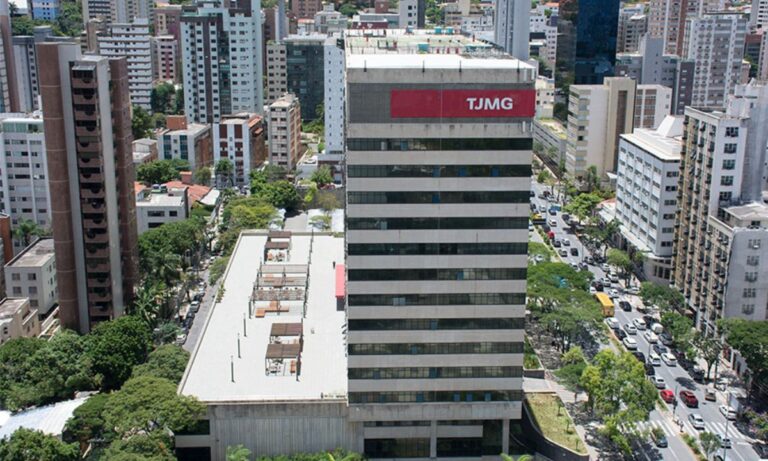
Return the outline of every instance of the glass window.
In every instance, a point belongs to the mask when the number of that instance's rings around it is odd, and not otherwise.
[[[502,353],[523,353],[523,343],[519,342],[505,342],[501,343],[483,342],[477,343],[395,343],[373,344],[348,344],[348,351],[349,355],[426,355],[449,354],[479,354]]]
[[[523,229],[528,227],[528,217],[505,218],[501,217],[477,218],[422,218],[415,217],[411,218],[347,218],[348,230],[388,230],[411,229]]]
[[[363,139],[353,138],[347,140],[347,149],[351,151],[417,151],[421,150],[438,151],[509,150],[532,150],[532,138],[452,138],[446,139],[432,138],[398,139],[364,138]]]
[[[530,191],[480,191],[448,192],[440,191],[436,192],[422,191],[406,191],[402,192],[348,192],[348,204],[381,204],[394,203],[399,204],[416,203],[528,203],[530,199]]]
[[[349,319],[349,331],[372,331],[403,330],[473,330],[496,329],[521,329],[524,325],[524,318],[450,318],[446,319]]]
[[[408,280],[438,280],[442,281],[461,280],[522,280],[526,278],[527,268],[484,268],[462,269],[455,269],[356,269],[348,271],[348,281],[385,281]]]
[[[354,255],[463,255],[516,254],[527,254],[527,242],[513,243],[414,243],[352,244],[348,244],[348,255]]]
[[[393,306],[424,305],[492,305],[525,304],[526,293],[458,293],[442,294],[380,294],[348,295],[349,306]]]

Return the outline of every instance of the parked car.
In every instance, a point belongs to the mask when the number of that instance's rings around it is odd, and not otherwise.
[[[629,323],[628,323],[624,325],[624,330],[627,334],[631,335],[635,335],[637,334],[637,330],[635,326]]]
[[[689,390],[683,390],[679,392],[679,396],[682,402],[687,406],[693,408],[698,408],[698,400],[693,392]]]
[[[621,301],[619,301],[619,305],[622,310],[626,312],[631,312],[632,308],[631,304],[627,301],[623,300]]]
[[[556,238],[556,239],[552,240],[554,241],[552,242],[554,247],[559,248],[563,245],[562,244],[561,240]]]
[[[557,220],[555,219],[550,219],[549,222],[550,227],[557,227]]]
[[[635,339],[628,336],[622,341],[625,347],[629,350],[636,350],[638,346],[637,342]]]
[[[573,256],[579,256],[579,252],[578,248],[574,247],[570,248],[570,254]]]
[[[655,352],[660,355],[668,352],[668,350],[664,345],[657,343],[658,344],[654,344],[653,347],[654,352]]]
[[[566,238],[563,238],[562,241],[563,246],[570,246],[571,244],[570,240]]]
[[[607,326],[613,330],[616,330],[620,328],[620,325],[618,321],[615,317],[609,317],[604,320],[604,322]]]
[[[651,437],[657,447],[664,448],[668,447],[668,441],[662,429],[658,431],[651,431]]]
[[[597,290],[594,285],[591,285],[589,288],[589,293],[593,295],[597,293]]]
[[[567,257],[568,253],[567,250],[561,248],[558,252],[561,257]]]
[[[189,312],[194,312],[196,313],[199,309],[200,305],[200,301],[195,300],[190,303]]]
[[[651,331],[645,331],[644,335],[643,336],[649,344],[654,344],[658,342],[658,336],[654,333]]]
[[[649,363],[653,366],[661,366],[662,362],[660,357],[657,353],[653,352],[652,351],[649,355],[648,362]]]
[[[699,413],[691,413],[688,417],[689,421],[694,428],[698,430],[704,430],[705,428],[704,420]]]
[[[601,265],[603,272],[608,273],[610,272],[611,268],[609,264],[605,263]]]
[[[553,216],[556,216],[557,214],[557,210],[553,209],[555,208],[550,208],[548,211],[549,214]]]
[[[636,359],[642,363],[645,363],[646,361],[644,353],[637,351],[630,351],[630,352]]]
[[[614,333],[617,338],[617,339],[622,340],[627,337],[627,335],[625,331],[620,329],[616,329],[618,330],[614,330]]]
[[[646,323],[643,319],[639,318],[635,318],[634,320],[633,318],[633,323],[637,330],[645,330],[646,328]]]
[[[668,346],[672,346],[674,343],[672,336],[665,332],[658,336],[660,336],[660,340],[663,345]]]
[[[720,405],[718,408],[720,412],[726,419],[731,420],[731,421],[736,420],[737,416],[737,412],[732,408],[726,405]]]
[[[186,342],[187,336],[186,334],[178,334],[175,341],[176,345],[181,346]]]
[[[666,365],[672,367],[676,366],[677,362],[677,361],[673,354],[672,354],[668,352],[660,355],[662,359]]]
[[[697,365],[695,365],[692,370],[691,374],[694,380],[698,382],[703,382],[705,377],[705,373],[704,369]]]
[[[612,283],[619,283],[619,278],[617,274],[616,273],[612,273],[609,275],[609,279],[610,279]]]
[[[660,323],[656,322],[652,322],[650,325],[650,330],[654,333],[658,335],[660,335],[663,331],[663,327]]]
[[[710,401],[716,401],[716,397],[715,388],[712,386],[708,386],[705,390],[705,400]]]
[[[660,391],[660,396],[665,403],[671,404],[675,402],[675,396],[673,391],[669,389],[665,389]]]
[[[649,363],[645,363],[644,366],[645,372],[647,376],[654,376],[655,374],[655,368],[650,364]]]
[[[663,377],[657,376],[653,376],[649,378],[651,381],[657,389],[665,389],[666,387],[666,382]]]
[[[585,258],[585,262],[588,264],[594,264],[594,259],[590,256],[586,256]]]
[[[614,299],[619,297],[620,295],[617,289],[612,288],[609,292],[609,296]]]

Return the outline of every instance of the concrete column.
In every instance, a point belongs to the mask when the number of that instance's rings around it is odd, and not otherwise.
[[[437,420],[432,420],[430,428],[430,459],[437,459]]]
[[[502,453],[509,454],[509,442],[510,420],[505,418],[502,422]]]

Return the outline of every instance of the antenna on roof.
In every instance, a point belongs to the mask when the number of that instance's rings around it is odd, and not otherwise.
[[[423,60],[422,63],[422,73],[425,73],[425,60]]]
[[[459,61],[459,73],[463,72],[462,71],[462,63],[460,59]]]
[[[241,358],[241,346],[240,339],[240,335],[238,332],[237,337],[237,342],[238,358]]]

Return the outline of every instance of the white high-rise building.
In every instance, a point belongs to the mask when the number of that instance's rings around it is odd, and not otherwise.
[[[237,7],[227,8],[222,0],[205,0],[184,11],[181,22],[182,69],[186,116],[189,122],[200,123],[216,123],[225,115],[242,112],[263,114],[262,55],[262,19],[259,0],[246,0],[237,3]]]
[[[752,0],[752,3],[750,15],[750,24],[751,28],[758,29],[765,29],[768,22],[768,0]]]
[[[344,110],[345,78],[344,67],[345,59],[344,50],[337,46],[337,38],[333,37],[327,40],[324,47],[324,72],[325,76],[324,101],[325,144],[326,154],[337,155],[343,154],[344,138]]]
[[[131,23],[115,23],[110,25],[110,36],[99,36],[99,54],[109,58],[126,57],[128,65],[129,92],[132,105],[137,105],[147,110],[151,108],[150,102],[153,82],[152,44],[148,19],[140,18]]]
[[[529,33],[532,35],[536,33],[543,33],[546,41],[544,54],[540,52],[540,56],[546,59],[548,63],[553,66],[556,61],[557,45],[557,26],[552,24],[549,17],[542,11],[538,9],[531,10],[529,21]]]
[[[695,63],[695,68],[690,105],[699,108],[724,108],[728,95],[731,94],[740,80],[747,28],[747,18],[741,14],[727,13],[707,13],[700,17],[688,20],[683,47],[685,51],[684,56]]]
[[[531,3],[525,0],[497,0],[496,5],[495,28],[495,43],[502,47],[505,51],[514,57],[524,61],[529,58],[530,15]]]
[[[49,180],[42,114],[0,114],[0,153],[0,204],[2,212],[11,216],[12,228],[22,220],[30,220],[46,230],[52,226],[51,218]],[[22,243],[14,240],[13,244],[15,253],[25,248]]]
[[[403,0],[398,3],[399,24],[400,28],[415,28],[424,27],[425,23],[425,0]]]
[[[705,13],[722,9],[723,0],[691,0],[684,2],[677,0],[651,0],[649,9],[648,32],[651,36],[664,39],[664,54],[683,55],[683,37],[685,32],[687,19],[698,17]]]
[[[661,85],[637,85],[635,97],[634,122],[634,128],[638,128],[655,129],[659,127],[664,119],[671,113],[672,101],[672,89]]]
[[[619,12],[619,16],[617,34],[617,53],[637,51],[640,39],[647,31],[648,23],[648,18],[644,13],[645,4],[630,4],[622,7]]]

